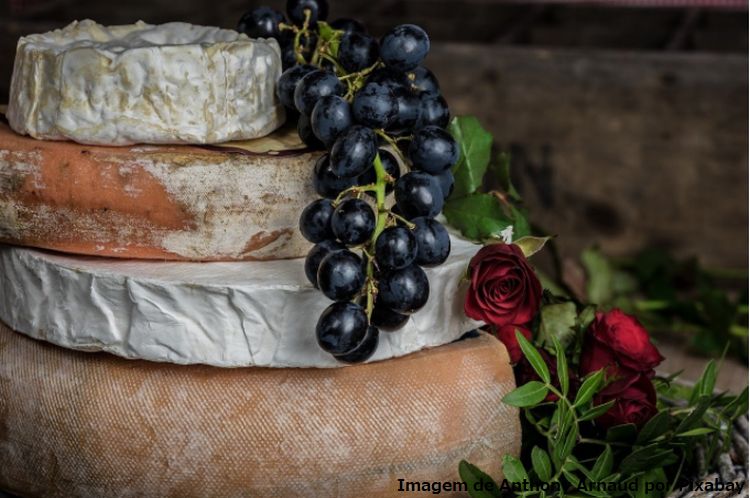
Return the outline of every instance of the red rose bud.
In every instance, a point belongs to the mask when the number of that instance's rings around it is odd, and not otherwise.
[[[539,309],[542,295],[542,287],[533,270],[519,247],[512,244],[497,243],[482,247],[469,263],[469,271],[471,282],[465,301],[465,313],[469,317],[500,328],[507,325],[529,323]]]
[[[594,397],[594,404],[599,405],[615,399],[615,404],[604,414],[596,419],[596,424],[604,429],[621,424],[632,423],[639,427],[643,425],[657,413],[656,402],[656,393],[651,379],[645,375],[641,375],[619,392],[603,392]]]
[[[523,326],[513,325],[504,325],[504,326],[492,329],[496,336],[506,347],[512,364],[516,364],[523,358],[523,354],[515,334],[516,330],[518,330],[525,337],[531,341],[532,335],[530,330]]]

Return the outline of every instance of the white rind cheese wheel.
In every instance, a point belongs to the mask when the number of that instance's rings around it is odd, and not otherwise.
[[[304,149],[295,130],[283,129],[263,138],[217,146],[151,146],[117,147],[86,146],[70,142],[41,141],[15,134],[5,123],[0,123],[0,241],[19,245],[39,247],[80,254],[126,258],[172,260],[233,260],[290,258],[304,256],[311,246],[298,231],[299,213],[317,197],[312,184],[312,170],[320,154]]]
[[[69,348],[90,351],[105,351],[128,358],[183,364],[199,363],[227,367],[250,366],[288,367],[338,367],[343,365],[321,349],[316,340],[315,328],[319,315],[332,302],[306,280],[303,259],[256,262],[214,263],[175,263],[75,257],[10,246],[0,246],[0,319],[19,332]],[[381,333],[378,347],[371,361],[401,356],[425,348],[449,343],[480,324],[464,316],[463,304],[468,283],[464,278],[470,259],[480,247],[453,237],[451,255],[444,264],[426,270],[430,284],[430,300],[398,331]]]
[[[284,112],[275,94],[275,84],[281,73],[280,48],[274,39],[251,39],[234,31],[175,22],[156,26],[141,22],[131,25],[104,27],[90,20],[83,20],[51,32],[23,37],[18,43],[11,85],[8,118],[13,129],[19,133],[46,140],[72,140],[80,143],[109,145],[178,143],[203,144],[248,139],[267,135],[283,122]]]
[[[485,335],[391,361],[342,369],[222,369],[205,366],[179,366],[138,361],[131,362],[107,355],[72,352],[26,338],[0,326],[0,488],[26,496],[95,498],[144,496],[170,498],[277,497],[401,497],[411,493],[399,492],[400,481],[459,481],[458,464],[463,458],[477,465],[497,480],[501,479],[500,461],[503,454],[518,455],[521,435],[518,411],[500,401],[515,385],[506,350],[495,338]],[[467,496],[458,492],[442,492],[440,496]]]

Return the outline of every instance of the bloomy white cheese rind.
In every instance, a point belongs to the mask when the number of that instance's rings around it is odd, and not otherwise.
[[[163,144],[170,143],[205,144],[249,139],[267,135],[283,123],[284,111],[275,94],[275,84],[281,72],[280,48],[274,39],[251,39],[235,31],[180,23],[170,23],[156,26],[139,22],[133,25],[105,27],[87,19],[55,31],[23,37],[18,42],[7,115],[11,126],[16,132],[47,140],[71,140],[85,144],[124,145],[139,143]]]
[[[0,246],[0,320],[19,332],[68,348],[90,351],[105,351],[128,358],[183,364],[199,363],[225,367],[257,366],[280,367],[338,367],[343,365],[319,348],[314,331],[318,317],[331,302],[309,284],[305,278],[302,259],[279,261],[228,263],[166,263],[63,256],[20,247]],[[430,283],[430,299],[424,308],[412,316],[402,330],[381,333],[379,346],[371,361],[401,356],[425,348],[449,343],[479,325],[465,316],[463,306],[467,284],[464,277],[468,262],[478,249],[476,245],[454,238],[451,256],[444,265],[426,270]]]

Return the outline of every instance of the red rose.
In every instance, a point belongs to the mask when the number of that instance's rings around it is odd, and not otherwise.
[[[615,398],[615,404],[604,414],[596,419],[596,424],[605,429],[616,425],[632,423],[640,428],[657,413],[656,402],[656,393],[651,379],[645,375],[639,375],[631,383],[618,392],[599,393],[593,400],[596,405],[603,404]]]
[[[636,378],[642,375],[653,378],[654,368],[664,359],[650,341],[648,332],[635,318],[624,313],[617,308],[605,313],[597,312],[596,317],[590,326],[584,341],[580,363],[581,376],[606,367],[608,380],[612,382],[605,390],[609,392],[617,392],[632,384]]]
[[[485,322],[498,328],[513,324],[524,324],[530,322],[539,309],[543,288],[519,247],[512,244],[497,243],[483,247],[472,259],[469,265],[471,282],[465,302],[465,312],[468,317]]]
[[[495,335],[506,347],[512,364],[516,364],[524,357],[522,352],[514,332],[517,330],[524,335],[527,339],[531,340],[533,334],[526,327],[515,325],[504,325],[504,326],[494,329]]]

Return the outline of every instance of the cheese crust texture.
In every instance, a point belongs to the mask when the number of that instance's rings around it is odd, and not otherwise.
[[[275,84],[281,72],[280,48],[274,39],[252,39],[235,31],[176,22],[161,25],[137,24],[106,27],[86,19],[54,31],[22,37],[18,43],[12,78],[8,115],[9,122],[16,132],[47,140],[71,140],[86,144],[123,145],[139,143],[152,144],[208,144],[266,136],[283,122],[284,112],[275,94]]]
[[[399,491],[399,481],[459,481],[458,464],[464,458],[501,480],[501,455],[518,455],[521,437],[519,411],[500,400],[516,386],[506,350],[499,341],[486,335],[385,362],[333,370],[312,369],[216,368],[205,366],[183,366],[126,360],[103,354],[88,354],[66,350],[15,333],[0,326],[0,488],[24,496],[99,498],[103,497],[228,498],[232,497],[307,498],[401,497],[412,494]],[[463,496],[467,493],[443,491],[440,496]]]
[[[105,351],[128,358],[183,364],[196,363],[227,367],[257,366],[280,367],[340,367],[344,365],[322,350],[316,340],[315,328],[318,317],[331,302],[308,282],[304,275],[304,259],[221,263],[152,262],[66,256],[18,247],[0,246],[0,319],[19,332],[68,348],[90,351]],[[451,255],[443,265],[426,269],[430,285],[430,299],[400,330],[380,333],[379,345],[371,361],[402,356],[426,348],[449,343],[480,324],[464,316],[463,306],[468,283],[464,278],[467,265],[479,246],[453,237]]]
[[[0,241],[87,255],[143,259],[212,261],[280,259],[305,256],[311,245],[298,231],[299,213],[317,197],[310,178],[318,153],[303,149],[295,131],[285,128],[263,138],[227,144],[221,147],[176,145],[116,147],[88,146],[69,142],[41,141],[14,134],[7,125],[0,122]]]

